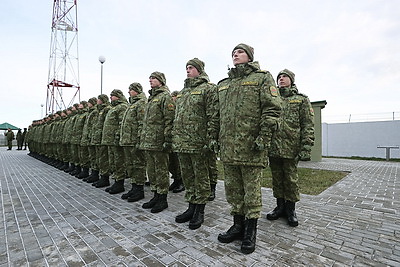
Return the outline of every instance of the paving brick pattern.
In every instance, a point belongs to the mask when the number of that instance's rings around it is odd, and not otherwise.
[[[317,196],[302,195],[297,211],[300,225],[295,228],[287,226],[285,220],[269,221],[264,216],[275,204],[271,189],[263,189],[263,218],[259,220],[256,252],[249,255],[241,254],[239,241],[228,244],[219,243],[216,236],[230,227],[232,220],[224,194],[223,182],[217,185],[217,198],[206,206],[206,219],[202,227],[196,230],[189,230],[187,224],[175,224],[174,219],[177,214],[185,210],[187,205],[183,199],[184,193],[168,194],[169,208],[156,215],[140,207],[152,195],[146,187],[146,199],[135,203],[128,203],[120,198],[121,194],[111,195],[27,155],[26,151],[9,151],[0,148],[0,217],[0,266],[400,266],[400,196],[400,163],[336,159],[323,159],[322,163],[301,162],[302,167],[348,171],[349,175],[333,186]],[[126,182],[128,190],[130,185]]]

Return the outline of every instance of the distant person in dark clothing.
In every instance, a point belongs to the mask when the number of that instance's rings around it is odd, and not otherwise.
[[[21,129],[19,129],[16,136],[17,142],[17,150],[22,150],[23,140],[23,135]]]
[[[27,137],[26,139],[27,132],[27,128],[24,128],[24,132],[22,134],[23,138],[24,150],[28,149],[27,148]]]
[[[5,136],[7,137],[7,141],[8,149],[6,150],[12,150],[12,142],[14,139],[14,134],[13,132],[9,127],[8,130],[5,134]]]

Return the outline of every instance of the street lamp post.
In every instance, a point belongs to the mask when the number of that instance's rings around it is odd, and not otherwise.
[[[102,95],[103,80],[103,64],[106,60],[104,56],[99,56],[99,61],[101,64],[101,93]]]

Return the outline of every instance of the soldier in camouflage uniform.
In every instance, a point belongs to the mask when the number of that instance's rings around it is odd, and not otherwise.
[[[272,75],[267,71],[261,71],[258,62],[253,62],[254,49],[247,44],[239,44],[232,50],[232,59],[235,67],[230,69],[228,73],[229,77],[219,82],[218,89],[220,116],[220,131],[219,135],[221,160],[224,168],[226,198],[231,207],[234,223],[228,231],[219,235],[218,240],[224,243],[228,243],[238,239],[242,240],[241,251],[246,254],[252,253],[255,249],[257,221],[260,216],[262,205],[261,186],[262,170],[267,164],[267,148],[270,142],[272,134],[276,128],[281,109],[280,98]]]
[[[71,164],[69,168],[65,170],[64,171],[71,174],[71,175],[79,169],[78,162],[77,162],[79,158],[78,145],[76,141],[75,143],[75,136],[74,138],[75,132],[74,133],[75,129],[74,130],[75,123],[79,116],[78,110],[79,106],[79,103],[76,103],[72,106],[71,111],[71,115],[70,113],[71,118],[69,119],[67,124],[65,127],[65,132],[63,138],[65,137],[67,141],[68,145],[69,160]]]
[[[121,196],[122,199],[126,199],[130,202],[135,202],[144,198],[144,185],[146,181],[146,165],[144,152],[138,149],[140,142],[140,136],[143,123],[144,112],[147,99],[145,95],[141,84],[134,82],[129,87],[129,94],[130,96],[129,101],[130,105],[126,110],[121,124],[120,135],[120,146],[124,148],[126,167],[127,173],[130,178],[132,186],[131,190]]]
[[[119,145],[120,139],[120,129],[123,118],[125,112],[128,107],[127,101],[121,90],[115,89],[110,93],[111,105],[111,109],[107,114],[104,123],[102,140],[101,144],[108,146],[109,157],[109,161],[110,167],[113,173],[113,178],[116,182],[111,186],[105,190],[111,194],[116,194],[124,191],[125,167],[125,160],[123,147]]]
[[[7,139],[7,143],[8,149],[6,150],[12,150],[12,141],[14,138],[14,133],[9,127],[7,131],[5,134],[5,135]]]
[[[93,118],[95,109],[95,105],[97,104],[97,98],[93,97],[88,100],[87,105],[85,109],[85,117],[82,129],[82,136],[80,142],[80,152],[79,156],[82,169],[80,173],[76,175],[77,178],[86,180],[89,175],[89,169],[91,165],[91,157],[89,149],[90,142],[91,136],[91,129],[94,122]]]
[[[94,125],[96,123],[98,115],[98,111],[96,107],[97,105],[97,97],[93,97],[88,100],[88,114],[85,122],[82,139],[81,140],[81,146],[86,146],[87,148],[89,163],[89,167],[87,167],[91,169],[91,174],[83,178],[83,180],[90,183],[99,180],[99,175],[98,166],[96,156],[96,146],[91,144],[92,137]]]
[[[87,115],[87,101],[81,101],[78,106],[77,110],[78,114],[75,116],[77,117],[74,123],[71,144],[73,144],[74,149],[73,152],[73,159],[75,163],[76,167],[74,171],[70,172],[70,176],[71,175],[78,177],[81,172],[83,167],[88,164],[88,157],[84,158],[81,154],[87,154],[81,150],[84,148],[80,145],[83,133],[84,126]]]
[[[279,73],[277,78],[279,90],[283,100],[283,108],[281,116],[280,126],[273,136],[269,153],[269,161],[272,174],[273,190],[273,194],[277,201],[277,207],[271,212],[267,214],[267,219],[271,220],[275,220],[281,217],[286,217],[289,225],[294,227],[298,225],[298,221],[295,211],[295,203],[300,200],[298,181],[297,166],[299,160],[311,160],[311,149],[314,143],[314,113],[310,102],[307,96],[299,93],[295,83],[295,74],[289,70],[285,69]]]
[[[143,121],[143,126],[140,139],[140,149],[145,150],[147,174],[150,182],[150,187],[154,194],[153,198],[148,202],[144,203],[142,207],[146,209],[151,209],[152,213],[160,212],[168,207],[167,197],[169,185],[168,155],[171,151],[172,145],[172,129],[174,116],[175,106],[166,83],[166,79],[164,74],[160,72],[153,72],[149,78],[151,89],[149,92],[149,98],[145,109],[145,113]]]
[[[110,169],[108,147],[107,145],[101,145],[102,140],[104,123],[106,116],[111,108],[109,100],[107,94],[102,94],[98,96],[96,110],[97,108],[98,114],[97,118],[94,123],[92,131],[91,144],[96,147],[96,151],[97,165],[99,169],[100,179],[91,179],[92,185],[97,188],[101,188],[110,185],[109,178],[110,173]]]
[[[184,191],[185,189],[182,178],[181,172],[178,155],[177,153],[172,151],[169,155],[169,165],[168,169],[172,176],[173,182],[169,187],[169,191],[171,191],[174,193],[178,193]],[[179,93],[178,91],[173,91],[172,93],[171,91],[171,96],[174,102],[174,104]]]
[[[178,153],[182,174],[184,184],[186,189],[185,198],[189,205],[186,211],[176,216],[175,221],[179,223],[189,222],[189,229],[196,229],[200,227],[204,221],[204,210],[210,194],[210,182],[208,174],[208,163],[206,157],[211,144],[213,146],[217,143],[218,121],[218,114],[216,96],[216,85],[209,82],[209,78],[204,69],[204,62],[197,58],[187,61],[186,67],[187,79],[185,80],[184,87],[177,97],[173,133],[173,150]]]

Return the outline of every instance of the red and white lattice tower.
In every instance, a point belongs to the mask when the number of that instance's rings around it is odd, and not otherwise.
[[[79,68],[78,47],[77,7],[77,0],[54,0],[53,6],[51,42],[50,49],[49,67],[47,88],[46,115],[51,114],[59,110],[62,110],[70,106],[74,103],[76,96],[80,102]]]

